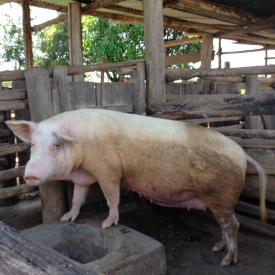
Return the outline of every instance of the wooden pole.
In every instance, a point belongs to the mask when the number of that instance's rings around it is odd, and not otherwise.
[[[201,68],[204,69],[211,68],[212,53],[213,43],[213,35],[211,34],[205,34],[204,33],[202,42],[201,61]],[[202,93],[204,94],[208,94],[210,93],[209,88],[210,90],[210,82],[212,81],[206,80],[202,80]]]
[[[163,27],[163,0],[157,0],[153,1],[151,0],[143,0],[144,26],[145,41],[146,71],[146,103],[148,104],[165,102],[166,98],[165,83],[165,55],[164,50]]]
[[[77,2],[71,2],[68,7],[68,11],[69,33],[69,37],[70,59],[70,65],[83,65],[83,59],[82,38],[81,16],[81,3]],[[74,82],[84,82],[84,75],[82,74],[80,75],[73,75],[72,80]]]
[[[246,75],[245,78],[245,86],[246,94],[249,95],[257,95],[258,91],[258,76],[256,75]],[[248,129],[255,129],[262,128],[261,126],[261,122],[259,116],[248,116],[246,117],[245,118],[245,128]]]
[[[29,68],[33,66],[33,61],[32,42],[32,35],[30,19],[30,10],[29,6],[30,0],[24,0],[22,1],[23,15],[23,28],[24,42],[24,46],[25,60],[26,68]]]
[[[39,122],[50,117],[54,115],[53,101],[48,69],[44,68],[32,68],[25,71],[24,72],[28,94],[29,104],[31,116],[32,121]],[[44,223],[49,222],[53,220],[60,219],[62,215],[66,212],[66,204],[64,195],[63,186],[61,181],[52,181],[40,186],[40,192],[42,208],[43,221]]]
[[[101,83],[104,83],[104,76],[105,72],[103,69],[101,72]],[[102,63],[107,63],[107,58],[108,57],[104,56],[102,58]]]
[[[221,68],[221,59],[222,51],[221,42],[221,38],[219,38],[219,42],[218,57],[218,68]]]

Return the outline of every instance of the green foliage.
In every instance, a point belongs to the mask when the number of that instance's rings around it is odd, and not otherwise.
[[[5,15],[9,24],[7,24],[2,26],[3,30],[3,36],[1,41],[0,44],[3,53],[0,56],[3,60],[5,62],[15,62],[14,70],[15,69],[20,69],[24,67],[25,65],[24,45],[23,42],[23,33],[22,22],[20,19],[16,21],[13,21],[11,17],[7,15]]]
[[[34,36],[36,36],[34,48],[36,49],[36,53],[34,56],[34,62],[35,66],[39,66],[54,67],[60,65],[69,65],[69,45],[68,26],[68,22],[61,22],[61,23],[48,27],[39,32]]]

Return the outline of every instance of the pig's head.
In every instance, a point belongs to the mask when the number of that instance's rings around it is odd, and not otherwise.
[[[36,186],[44,182],[51,180],[57,180],[66,178],[72,168],[72,164],[70,160],[74,140],[66,129],[66,126],[59,123],[48,123],[45,121],[39,123],[35,123],[30,121],[6,121],[6,123],[16,136],[25,142],[31,142],[31,157],[26,167],[24,179],[29,186]]]

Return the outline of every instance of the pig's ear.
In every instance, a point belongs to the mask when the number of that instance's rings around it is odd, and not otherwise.
[[[23,141],[26,142],[30,142],[31,140],[32,133],[37,129],[37,125],[39,124],[29,121],[20,120],[16,121],[8,121],[10,120],[6,121],[5,122],[15,135]]]
[[[61,130],[60,128],[57,134],[58,139],[62,140],[63,141],[69,141],[71,142],[75,140],[65,128],[61,128]]]

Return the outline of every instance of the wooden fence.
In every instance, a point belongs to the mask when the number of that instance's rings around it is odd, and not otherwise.
[[[142,114],[145,110],[144,62],[134,61],[129,62],[100,64],[95,66],[63,66],[52,69],[46,68],[34,68],[24,71],[4,72],[0,72],[0,80],[5,81],[12,80],[12,89],[0,91],[0,110],[5,114],[0,118],[2,123],[5,119],[12,119],[6,113],[10,111],[14,112],[17,120],[20,119],[32,120],[38,122],[51,116],[65,111],[83,108],[100,108],[132,113]],[[30,145],[22,143],[18,140],[18,144],[11,144],[14,140],[12,133],[3,125],[4,130],[0,130],[0,137],[8,138],[10,142],[2,143],[0,150],[0,156],[19,156],[19,167],[15,167],[14,161],[4,167],[0,170],[0,178],[0,182],[4,182],[13,179],[13,183],[6,185],[0,185],[0,202],[9,198],[14,198],[20,195],[28,193],[38,189],[37,187],[30,187],[23,183],[22,177],[24,173],[25,165],[29,158],[29,151]],[[78,74],[91,71],[111,70],[115,69],[120,70],[129,66],[133,67],[130,72],[131,78],[130,82],[108,83],[74,82],[69,82],[67,77],[74,74]],[[65,201],[61,194],[65,193],[68,197],[68,201],[71,201],[72,195],[72,191],[70,187],[66,190],[60,190],[61,184],[56,185],[49,183],[48,186],[59,195],[54,198],[48,195],[47,187],[40,189],[40,195],[45,205],[42,204],[44,222],[52,219],[51,212],[54,199],[61,205],[60,211],[56,211],[58,216],[65,208]],[[103,200],[104,198],[98,186],[94,185],[91,189],[90,193],[94,193],[94,198],[88,197],[88,203]],[[8,168],[12,168],[4,171],[1,170]],[[16,183],[13,178],[17,178]]]
[[[178,120],[207,126],[228,136],[241,145],[247,153],[261,164],[267,175],[267,191],[266,195],[269,221],[267,228],[263,228],[259,220],[259,178],[254,167],[248,165],[245,187],[236,208],[238,219],[242,227],[275,237],[275,129],[275,93],[274,89],[275,85],[275,79],[258,76],[258,74],[271,73],[275,73],[275,66],[258,66],[258,67],[227,69],[215,69],[183,70],[179,69],[173,72],[169,71],[166,76],[167,81],[183,80],[183,83],[168,83],[166,102],[161,104],[152,104],[146,107],[146,113],[151,116]],[[194,77],[200,77],[211,81],[210,88],[210,94],[206,95],[202,95],[202,89],[200,84],[190,84],[185,81]],[[241,87],[246,92],[244,95],[240,94]]]
[[[211,81],[210,90],[210,95],[203,95],[201,85],[184,81],[179,83],[167,83],[166,88],[167,92],[165,104],[152,104],[146,107],[147,115],[158,117],[181,120],[210,127],[232,138],[244,148],[250,156],[260,162],[268,175],[267,198],[269,221],[268,227],[264,229],[258,220],[259,207],[258,206],[259,192],[258,177],[253,167],[248,167],[245,187],[236,209],[242,226],[275,237],[274,229],[275,213],[274,209],[275,201],[275,129],[275,123],[273,117],[275,113],[275,93],[273,89],[275,82],[273,78],[269,79],[258,77],[257,73],[263,69],[258,67],[250,71],[239,69],[228,69],[215,75],[214,70],[196,70],[195,72],[183,70],[177,70],[177,77],[169,71],[167,75],[167,80],[188,79],[194,76],[200,76]],[[17,118],[26,119],[29,115],[33,121],[40,121],[58,113],[69,110],[87,107],[92,108],[103,108],[141,114],[145,111],[144,62],[133,61],[111,64],[102,64],[95,66],[78,66],[58,67],[53,69],[35,68],[21,72],[0,72],[0,80],[13,80],[13,89],[8,91],[0,91],[0,111],[4,112],[14,110]],[[92,71],[109,69],[119,69],[131,74],[131,79],[129,83],[86,83],[68,82],[67,76]],[[4,171],[0,171],[0,182],[9,179],[22,176],[28,156],[28,144],[18,144],[0,146],[0,156],[17,153],[22,155],[19,167]],[[52,194],[65,194],[70,201],[72,194],[71,187],[66,190],[54,189],[55,183],[46,184],[51,190],[51,197],[47,196],[49,189],[39,191],[45,206],[42,205],[44,222],[53,219],[51,206],[54,200],[61,202],[65,199],[57,195],[54,199]],[[21,194],[35,190],[35,187],[28,187],[20,180],[21,185],[0,189],[0,200],[15,197]],[[94,186],[91,191],[95,195],[88,197],[88,203],[104,199],[98,186]],[[8,137],[10,141],[12,136],[9,130],[0,130],[0,136]],[[62,216],[65,206],[60,203],[60,213],[55,209],[56,216]],[[275,72],[275,67],[264,66],[263,72]],[[240,95],[240,88],[246,88],[246,95]],[[238,76],[244,72],[248,74]],[[246,216],[256,217],[251,219]],[[248,120],[253,115],[253,119]]]

